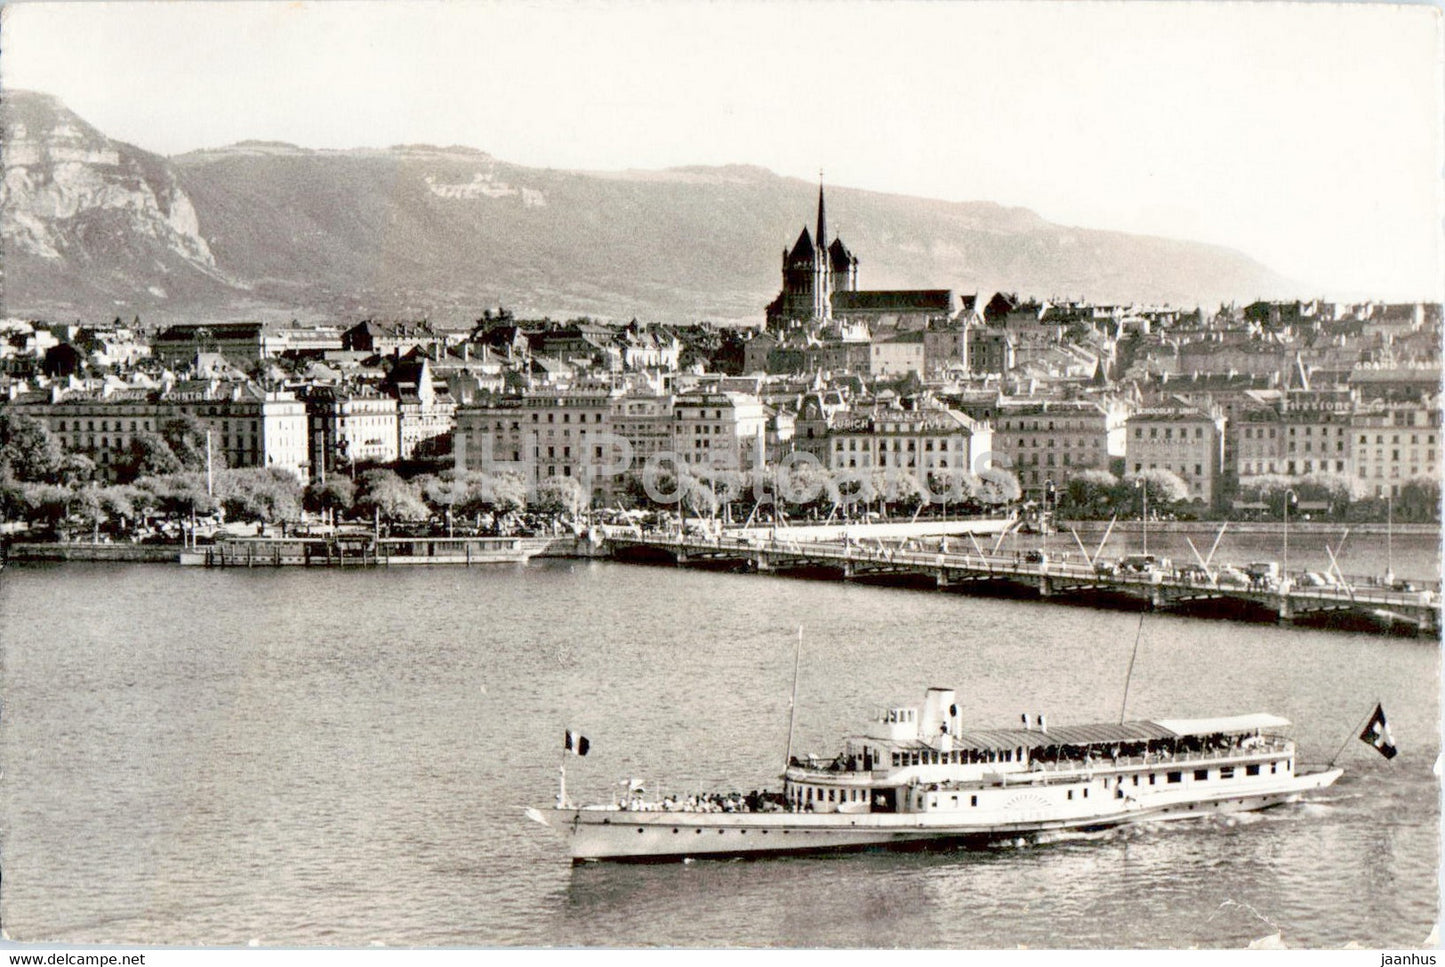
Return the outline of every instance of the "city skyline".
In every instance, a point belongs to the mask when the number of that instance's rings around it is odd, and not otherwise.
[[[1202,241],[1236,248],[1300,283],[1302,296],[1440,299],[1440,28],[1433,7],[1130,4],[1124,11],[1104,4],[835,5],[727,6],[590,3],[543,7],[497,4],[36,4],[7,7],[2,84],[52,93],[109,135],[169,155],[246,139],[282,140],[313,148],[377,147],[401,143],[466,144],[517,164],[585,170],[650,169],[689,164],[749,163],[810,180],[824,166],[829,184],[949,200],[984,200],[1027,207],[1056,222]]]

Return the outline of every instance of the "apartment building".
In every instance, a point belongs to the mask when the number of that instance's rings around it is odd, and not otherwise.
[[[365,462],[388,463],[396,461],[400,455],[400,426],[398,400],[367,389],[350,391],[320,386],[309,394],[306,401],[311,461],[318,476],[354,469],[356,464]]]
[[[908,409],[892,406],[881,406],[870,409],[840,412],[834,415],[828,435],[828,469],[833,470],[852,470],[895,469],[912,473],[919,478],[932,471],[978,472],[989,467],[988,458],[993,446],[993,430],[988,424],[976,421],[958,411],[936,406]]]
[[[993,446],[998,456],[994,462],[1014,470],[1025,496],[1039,499],[1050,483],[1061,490],[1073,474],[1083,470],[1110,470],[1112,460],[1124,457],[1127,410],[1121,404],[1089,401],[1005,402],[999,406],[994,421]]]
[[[163,434],[168,422],[187,415],[196,418],[211,435],[211,445],[220,465],[238,468],[281,467],[308,481],[310,469],[305,405],[289,393],[267,392],[253,384],[184,381],[163,390],[61,391],[14,400],[9,406],[13,411],[42,421],[66,450],[91,458],[103,478],[115,479],[119,467],[131,459],[131,445],[141,433]]]
[[[621,394],[610,390],[581,390],[574,392],[537,392],[459,407],[456,412],[456,437],[464,466],[473,471],[518,473],[533,487],[550,478],[574,478],[592,484],[593,496],[606,496],[613,478],[602,475],[602,468],[615,466],[621,456],[614,444],[613,408]]]
[[[1218,494],[1222,468],[1225,421],[1223,417],[1198,409],[1179,407],[1160,407],[1142,410],[1131,415],[1126,422],[1126,472],[1132,475],[1151,469],[1163,469],[1176,473],[1187,485],[1189,499],[1212,505]]]
[[[726,469],[749,470],[762,468],[765,459],[769,411],[756,396],[737,392],[679,394],[674,400],[672,450],[686,466],[708,466]]]
[[[1440,429],[1440,412],[1437,398],[1421,403],[1394,403],[1379,401],[1361,406],[1351,415],[1350,430],[1353,452],[1353,490],[1356,496],[1398,496],[1402,485],[1417,477],[1438,478],[1441,466]]]

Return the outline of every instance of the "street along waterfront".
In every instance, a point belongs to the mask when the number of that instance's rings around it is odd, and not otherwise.
[[[1344,742],[1344,779],[1319,801],[1242,818],[967,852],[875,855],[647,868],[571,867],[561,838],[523,818],[521,807],[552,801],[564,728],[585,732],[594,747],[568,770],[578,798],[606,798],[634,777],[658,794],[775,786],[785,747],[797,625],[805,625],[795,750],[823,752],[874,708],[914,698],[921,683],[956,687],[963,718],[981,724],[1042,712],[1056,724],[1117,719],[1139,615],[749,575],[536,560],[524,567],[395,570],[191,569],[123,565],[11,566],[0,579],[0,640],[5,652],[4,921],[12,939],[160,943],[420,945],[1237,946],[1278,931],[1293,946],[1408,946],[1424,941],[1438,907],[1438,652],[1418,641],[1146,615],[1127,708],[1131,719],[1269,710],[1294,721],[1302,761],[1327,761]],[[1352,739],[1376,700],[1387,708],[1400,756],[1388,763]]]

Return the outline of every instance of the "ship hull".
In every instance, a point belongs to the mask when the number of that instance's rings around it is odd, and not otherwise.
[[[967,847],[1073,831],[1096,831],[1133,823],[1171,821],[1265,809],[1300,799],[1304,793],[1331,785],[1342,774],[1340,769],[1261,784],[1252,789],[1187,796],[1164,794],[1110,803],[1106,808],[1001,810],[977,817],[950,813],[812,813],[778,812],[740,813],[637,811],[609,808],[560,809],[556,823],[569,837],[573,862],[663,862],[694,858],[749,857],[879,849],[912,850]]]

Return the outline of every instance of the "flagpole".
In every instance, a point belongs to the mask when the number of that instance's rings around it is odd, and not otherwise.
[[[557,809],[565,809],[567,805],[566,784],[566,775],[565,766],[567,751],[564,744],[564,750],[559,763],[559,790],[557,800]]]
[[[1332,758],[1327,764],[1327,768],[1332,768],[1339,756],[1349,744],[1352,738],[1358,738],[1358,732],[1363,726],[1364,722],[1373,717],[1375,710],[1371,709],[1357,724],[1351,731]],[[1377,698],[1377,708],[1381,708],[1382,704]]]
[[[567,756],[571,750],[572,740],[572,734],[570,729],[564,731],[564,749],[559,761],[559,790],[557,800],[557,809],[563,809],[567,808],[566,781],[566,774],[565,765]]]
[[[795,664],[789,722],[787,749],[785,756],[785,771],[791,763],[795,720],[800,657],[803,634],[803,629],[801,625],[798,630],[798,638],[795,650]]]

